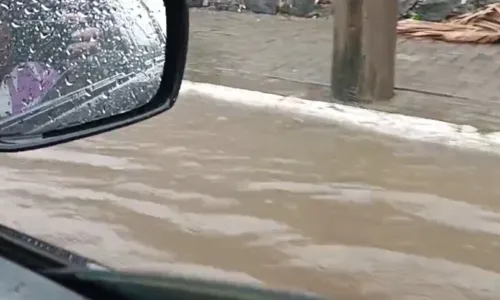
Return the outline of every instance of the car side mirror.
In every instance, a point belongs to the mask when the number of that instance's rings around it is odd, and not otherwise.
[[[10,1],[0,6],[0,152],[12,152],[38,149],[95,135],[140,122],[166,111],[174,105],[178,95],[185,69],[189,29],[188,9],[185,0],[106,0],[80,1]]]

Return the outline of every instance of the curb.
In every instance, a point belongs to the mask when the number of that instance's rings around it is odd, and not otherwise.
[[[469,125],[463,125],[393,113],[384,112],[335,103],[323,102],[278,95],[205,83],[201,83],[184,80],[181,87],[180,95],[185,94],[196,95],[230,103],[265,109],[270,109],[286,113],[317,118],[331,123],[378,133],[388,136],[443,145],[456,148],[500,154],[500,132],[484,133],[479,132],[477,128]]]

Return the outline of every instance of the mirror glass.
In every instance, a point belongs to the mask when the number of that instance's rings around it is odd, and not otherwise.
[[[156,94],[160,84],[163,67],[166,36],[166,16],[163,0],[1,0],[0,8],[0,135],[37,134],[119,114],[145,104]]]

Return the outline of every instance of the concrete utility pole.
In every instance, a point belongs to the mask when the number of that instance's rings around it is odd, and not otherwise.
[[[370,102],[380,100],[390,100],[394,94],[395,60],[397,36],[396,28],[398,17],[398,0],[335,0],[333,51],[331,85],[333,98],[342,101],[357,101]]]

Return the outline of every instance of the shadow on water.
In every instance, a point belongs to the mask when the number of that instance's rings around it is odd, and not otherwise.
[[[120,131],[50,149],[1,156],[0,221],[117,267],[176,272],[310,290],[341,299],[498,299],[500,292],[500,190],[496,182],[500,174],[498,157],[457,151],[434,145],[403,141],[351,130],[309,119],[228,105],[209,100],[184,97],[169,114]]]

